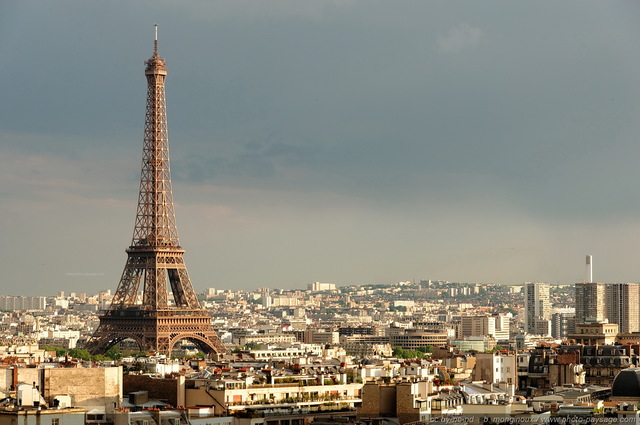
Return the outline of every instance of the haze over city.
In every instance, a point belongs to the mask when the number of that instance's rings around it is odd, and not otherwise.
[[[71,0],[3,3],[0,8],[0,84],[3,88],[0,117],[1,264],[5,274],[5,294],[32,294],[116,288],[131,240],[138,192],[145,103],[144,61],[152,54],[154,22],[159,24],[159,52],[167,61],[167,105],[176,215],[186,262],[196,291],[206,288],[301,288],[314,281],[354,284],[436,279],[464,282],[520,283],[527,281],[571,283],[583,281],[585,254],[594,255],[594,281],[639,282],[640,197],[638,192],[640,145],[640,52],[638,48],[640,4],[630,1],[505,2],[341,1],[234,1],[177,3],[165,1],[89,3]]]

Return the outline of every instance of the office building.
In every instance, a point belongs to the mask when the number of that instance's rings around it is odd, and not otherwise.
[[[575,283],[575,294],[576,304],[575,319],[576,323],[600,322],[605,320],[606,316],[605,284],[593,282]]]
[[[551,325],[551,334],[553,338],[560,339],[565,339],[569,333],[570,334],[575,333],[575,312],[557,312],[552,314]]]
[[[605,285],[606,303],[606,316],[609,322],[619,324],[619,332],[636,332],[640,331],[640,285],[636,283],[614,283]]]
[[[525,310],[525,332],[532,334],[539,334],[543,329],[545,335],[549,332],[543,325],[542,321],[549,321],[551,317],[551,307],[549,295],[549,284],[540,282],[526,282],[524,286]]]
[[[469,336],[482,336],[486,335],[496,338],[496,318],[488,315],[476,315],[472,316],[461,316],[461,335],[463,338]]]

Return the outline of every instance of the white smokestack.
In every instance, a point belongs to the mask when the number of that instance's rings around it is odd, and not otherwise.
[[[586,258],[586,274],[585,278],[587,283],[589,283],[593,282],[592,265],[593,264],[591,255],[587,255]]]

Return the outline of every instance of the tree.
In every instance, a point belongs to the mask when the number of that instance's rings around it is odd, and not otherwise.
[[[493,353],[504,350],[504,347],[499,345],[496,345],[493,349],[487,350],[486,349],[485,353]]]
[[[43,346],[42,349],[46,351],[54,351],[56,352],[56,356],[59,357],[63,356],[66,352],[67,350],[61,347],[57,346]]]
[[[423,352],[416,350],[406,350],[401,347],[397,346],[399,347],[394,347],[392,348],[393,352],[393,356],[397,358],[410,359],[415,359],[413,358],[421,359],[425,357],[425,355]]]
[[[419,347],[418,350],[419,351],[423,353],[432,353],[433,351],[433,346],[431,345],[427,345],[425,346]]]
[[[118,347],[116,346],[112,346],[104,355],[104,357],[113,360],[118,360],[123,357],[123,356]]]
[[[407,307],[402,305],[397,306],[391,305],[388,309],[392,312],[405,312],[407,311]]]
[[[91,360],[91,355],[89,351],[85,349],[81,349],[75,348],[70,350],[69,349],[68,355],[74,358],[76,358],[82,360]]]
[[[257,350],[261,348],[261,344],[257,343],[248,343],[243,347],[241,351]]]

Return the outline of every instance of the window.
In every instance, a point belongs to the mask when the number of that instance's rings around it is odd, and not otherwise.
[[[52,425],[60,425],[60,419],[58,418],[52,418]]]

